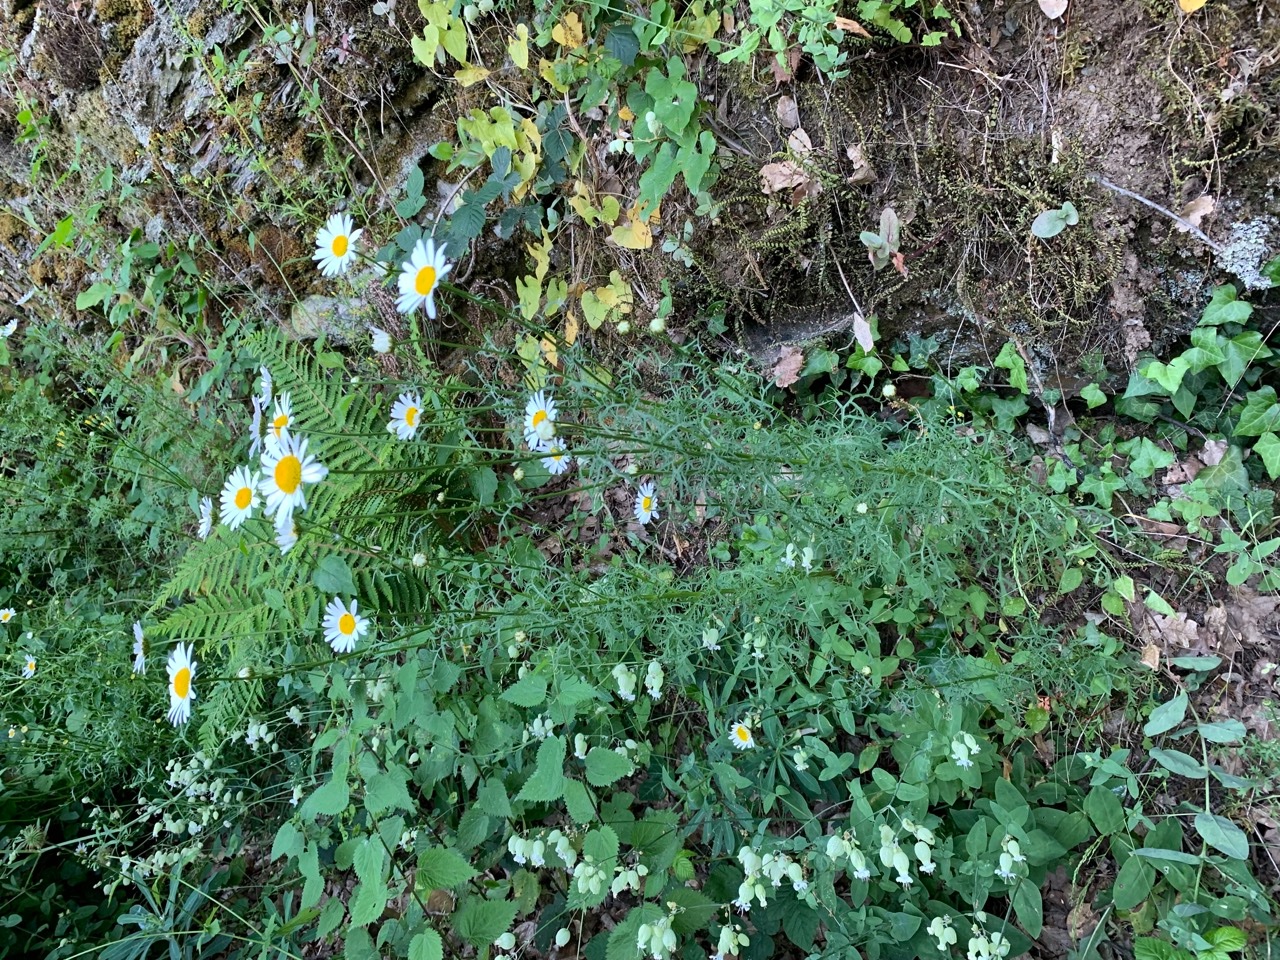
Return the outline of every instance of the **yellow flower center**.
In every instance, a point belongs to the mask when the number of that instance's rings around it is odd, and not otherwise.
[[[288,426],[290,419],[287,414],[278,414],[273,421],[273,430],[277,438],[280,436],[282,429]]]
[[[356,628],[356,621],[353,615],[348,612],[344,612],[339,619],[338,624],[339,631],[344,635],[349,636],[355,632]]]
[[[427,265],[419,269],[415,277],[414,286],[417,294],[424,297],[429,295],[435,287],[437,273],[433,266]]]
[[[419,409],[410,405],[405,412],[404,416],[405,422],[408,426],[413,427],[415,426],[419,415]]]
[[[735,728],[734,733],[735,738],[740,742],[745,743],[749,741],[751,736],[749,729],[744,726],[739,726]]]
[[[647,496],[642,499],[642,510],[646,512],[651,512],[652,508],[653,498],[648,496]]]
[[[536,428],[543,422],[548,419],[548,415],[545,410],[539,409],[534,414],[532,418],[532,426]]]
[[[291,454],[279,458],[274,470],[274,480],[278,488],[285,494],[292,494],[298,490],[301,480],[302,465],[298,457]]]
[[[33,660],[29,660],[27,663],[26,668],[28,672],[34,672],[36,667],[36,662]]]
[[[187,699],[190,690],[191,682],[191,671],[189,667],[183,667],[175,674],[172,682],[173,692],[180,699]]]
[[[246,487],[242,487],[237,490],[234,499],[234,503],[238,509],[243,510],[248,508],[252,500],[252,492],[250,488]]]
[[[342,257],[347,253],[349,245],[348,235],[340,234],[333,238],[331,247],[334,257]]]
[[[0,622],[7,623],[13,617],[13,613],[6,611],[0,614]]]

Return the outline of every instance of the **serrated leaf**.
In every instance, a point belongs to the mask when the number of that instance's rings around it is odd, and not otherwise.
[[[477,873],[464,858],[455,851],[444,847],[434,847],[428,849],[419,855],[416,883],[427,889],[453,889],[463,884]]]
[[[1193,822],[1194,828],[1206,844],[1233,859],[1244,861],[1249,858],[1249,843],[1246,835],[1241,828],[1227,818],[1204,812],[1196,814]]]
[[[566,782],[563,770],[563,765],[566,754],[566,742],[561,736],[545,738],[539,746],[534,771],[522,788],[517,797],[518,800],[537,802],[551,802],[560,798],[563,794]]]
[[[489,947],[493,942],[510,928],[515,917],[517,906],[514,902],[485,900],[473,895],[453,917],[453,927],[456,935],[479,950]]]
[[[409,960],[443,960],[443,944],[440,936],[435,930],[426,930],[412,937],[409,948]]]
[[[343,595],[352,596],[357,593],[350,568],[340,557],[330,554],[321,560],[312,575],[312,582],[322,593],[333,596]]]
[[[1143,728],[1144,736],[1154,736],[1164,733],[1181,723],[1185,716],[1189,705],[1188,697],[1185,691],[1180,691],[1173,699],[1156,707],[1152,712],[1149,719]]]
[[[610,870],[617,859],[619,850],[619,842],[616,832],[609,826],[600,826],[588,832],[584,839],[582,849],[582,854],[591,856],[597,864],[601,864]]]
[[[586,759],[586,778],[593,786],[602,787],[608,786],[631,773],[634,767],[629,759],[609,749],[601,747],[594,747],[588,753]]]
[[[1214,946],[1215,950],[1228,953],[1243,950],[1248,942],[1246,934],[1238,928],[1223,926],[1206,932],[1204,936]]]
[[[706,928],[712,918],[718,910],[720,905],[698,891],[681,887],[677,887],[663,892],[660,899],[663,904],[674,903],[681,909],[673,919],[672,927],[679,936],[688,936]],[[796,909],[806,909],[800,906]]]
[[[548,685],[546,678],[539,674],[529,673],[503,692],[499,699],[526,708],[537,707],[545,701]]]
[[[505,786],[501,780],[495,777],[486,781],[479,789],[477,795],[477,804],[487,815],[500,819],[511,817],[513,812]]]
[[[366,783],[364,801],[366,808],[375,818],[392,809],[414,810],[415,806],[406,786],[407,777],[403,770],[394,766],[390,771],[377,773],[370,777]]]
[[[286,821],[278,829],[271,848],[270,861],[273,862],[281,857],[295,858],[301,855],[304,845],[304,837],[301,831],[290,821]]]
[[[315,791],[303,802],[300,813],[304,820],[313,820],[320,815],[333,817],[339,815],[346,809],[350,798],[349,787],[346,779],[347,771],[344,766],[340,771],[336,770],[330,780]]]
[[[575,779],[568,779],[565,785],[564,798],[566,809],[571,818],[580,825],[586,825],[596,822],[598,818],[591,795],[586,786],[583,782]]]

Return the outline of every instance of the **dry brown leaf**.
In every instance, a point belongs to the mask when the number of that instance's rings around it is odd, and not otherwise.
[[[1052,436],[1048,430],[1033,423],[1029,423],[1025,426],[1028,437],[1033,443],[1043,446],[1047,445],[1052,441]]]
[[[813,147],[810,137],[802,127],[797,127],[788,137],[788,147],[796,155],[802,156],[812,152]]]
[[[806,182],[810,179],[807,173],[798,165],[791,160],[767,164],[760,170],[762,192],[768,195],[795,187]]]
[[[1229,446],[1228,442],[1224,440],[1211,440],[1205,442],[1198,455],[1200,460],[1207,466],[1215,466],[1220,463]]]
[[[1216,200],[1210,195],[1204,194],[1185,205],[1179,215],[1193,227],[1198,228],[1205,217],[1213,213],[1216,206]],[[1189,232],[1189,228],[1185,224],[1175,223],[1175,229],[1181,232]]]
[[[781,388],[785,388],[797,382],[804,362],[804,356],[800,349],[790,344],[782,348],[778,359],[771,373],[774,384]]]
[[[1141,662],[1146,666],[1153,670],[1157,670],[1160,662],[1160,649],[1158,645],[1154,644],[1147,644],[1143,649],[1141,657]]]
[[[839,29],[849,32],[867,39],[872,39],[872,35],[858,22],[842,16],[836,16],[834,19],[834,25]]]
[[[871,353],[874,348],[874,339],[870,324],[860,312],[855,314],[853,325],[853,334],[856,341],[865,353]]]
[[[1050,19],[1053,20],[1060,18],[1066,12],[1068,5],[1068,0],[1038,0],[1038,4],[1043,13]]]
[[[789,95],[784,95],[777,100],[776,113],[779,121],[785,130],[792,130],[800,125],[797,102]]]
[[[1198,642],[1199,625],[1196,621],[1188,619],[1186,614],[1181,612],[1168,616],[1152,612],[1148,612],[1140,630],[1150,641],[1160,643],[1166,648],[1185,649],[1194,648]]]
[[[852,144],[846,148],[846,156],[854,165],[854,172],[847,177],[847,182],[853,185],[860,185],[875,182],[877,178],[877,173],[866,157],[864,149],[860,145]]]
[[[1167,469],[1163,477],[1163,484],[1170,485],[1187,483],[1194,479],[1204,465],[1198,458],[1191,456],[1185,460]]]

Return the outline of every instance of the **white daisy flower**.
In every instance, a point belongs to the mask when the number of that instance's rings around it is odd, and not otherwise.
[[[402,440],[410,440],[415,436],[420,420],[422,401],[420,395],[412,394],[407,392],[400,395],[391,412],[391,419],[387,426],[388,431],[394,433]]]
[[[756,747],[751,728],[744,722],[739,722],[732,725],[730,732],[730,740],[733,746],[739,750],[744,750]]]
[[[642,525],[648,524],[651,520],[661,518],[657,506],[655,486],[652,481],[646,481],[640,485],[636,498],[634,511],[636,519]]]
[[[526,405],[523,431],[525,440],[531,449],[540,451],[555,436],[555,424],[558,412],[554,399],[548,392],[540,390],[532,395]]]
[[[280,440],[283,431],[292,428],[294,422],[292,417],[291,400],[290,394],[286,392],[280,395],[276,401],[270,431],[275,440]]]
[[[358,601],[352,600],[349,609],[339,598],[335,597],[326,607],[326,616],[324,621],[325,639],[337,654],[348,653],[354,649],[357,639],[365,635],[369,629],[369,620],[357,615]]]
[[[562,445],[554,440],[548,443],[544,451],[547,455],[541,459],[542,466],[552,475],[556,476],[566,473],[571,467],[573,458]]]
[[[369,330],[372,340],[372,349],[376,352],[382,354],[388,353],[392,346],[390,334],[384,329],[374,326],[370,326]]]
[[[325,478],[329,470],[307,453],[308,440],[284,431],[278,444],[271,444],[263,453],[260,461],[263,474],[258,490],[266,497],[266,510],[268,515],[275,516],[278,528],[286,523],[296,509],[306,510],[305,484],[314,484]]]
[[[253,511],[260,503],[257,488],[261,481],[260,473],[251,473],[248,466],[240,466],[227,478],[220,496],[221,511],[220,512],[221,522],[234,530],[252,515]]]
[[[433,295],[438,283],[449,273],[451,266],[445,261],[445,244],[436,247],[432,239],[418,240],[409,259],[403,263],[398,281],[399,293],[397,308],[400,313],[408,315],[424,303],[428,318],[435,319],[437,315]]]
[[[296,521],[290,516],[288,525],[277,525],[275,539],[282,555],[287,554],[296,544],[298,540]]]
[[[31,678],[35,675],[37,663],[34,656],[27,655],[24,660],[24,664],[21,672],[23,678]]]
[[[146,644],[142,627],[140,622],[134,622],[133,627],[134,640],[133,649],[133,673],[140,675],[145,675],[146,669]]]
[[[333,277],[346,272],[354,261],[356,256],[356,244],[363,231],[360,229],[353,230],[353,220],[345,213],[334,213],[316,235],[316,249],[312,256],[324,277]]]
[[[8,624],[16,615],[16,610],[13,608],[0,609],[0,624]]]
[[[197,533],[200,540],[208,539],[207,538],[211,532],[213,520],[213,502],[211,497],[206,496],[200,499],[199,508],[199,524]]]
[[[0,328],[0,339],[7,339],[15,332],[18,324],[17,318],[13,318],[4,327]]]
[[[270,404],[273,396],[273,379],[268,368],[265,365],[260,367],[260,388],[261,402],[264,409]]]
[[[171,724],[178,726],[186,723],[190,719],[192,701],[196,698],[193,681],[198,665],[191,657],[192,649],[180,642],[170,654],[167,667],[169,681],[170,707],[167,717]]]

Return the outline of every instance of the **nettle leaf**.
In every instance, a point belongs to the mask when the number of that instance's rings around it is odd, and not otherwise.
[[[518,800],[537,802],[551,802],[560,798],[564,793],[566,782],[563,767],[566,754],[566,741],[560,736],[546,738],[539,747],[534,772],[526,782],[517,796]]]
[[[619,850],[619,842],[616,832],[610,827],[604,825],[590,831],[583,840],[582,854],[592,857],[597,864],[605,865],[606,869],[611,869],[616,862]]]
[[[502,693],[500,699],[507,702],[526,708],[532,708],[540,705],[545,701],[548,688],[548,683],[545,677],[530,672]]]
[[[392,767],[389,771],[378,773],[369,778],[366,784],[364,800],[366,809],[375,817],[393,809],[413,810],[415,805],[407,790],[407,775],[402,768]]]
[[[1247,836],[1241,828],[1227,818],[1205,812],[1196,815],[1193,822],[1194,828],[1206,844],[1233,859],[1244,861],[1248,859],[1249,851],[1249,844]]]
[[[453,850],[442,847],[434,847],[426,850],[419,856],[417,882],[429,889],[453,889],[463,884],[477,873],[463,857]]]
[[[598,818],[592,797],[585,784],[579,780],[573,779],[568,779],[565,786],[564,799],[567,811],[572,819],[581,826],[596,822]]]
[[[705,929],[720,908],[720,904],[698,891],[683,887],[676,887],[663,892],[660,898],[663,904],[674,903],[681,908],[673,920],[672,926],[675,932],[682,936],[689,936],[700,930]]]
[[[409,960],[443,960],[443,945],[441,937],[436,931],[429,929],[415,935],[410,942],[409,951]]]
[[[1228,953],[1243,950],[1248,941],[1245,933],[1238,928],[1225,926],[1216,928],[1205,933],[1205,939],[1211,943],[1217,951]]]
[[[455,934],[478,949],[485,949],[510,928],[517,912],[517,904],[509,901],[490,901],[471,896],[453,918],[453,926]]]
[[[380,841],[375,841],[371,838],[366,838],[355,852],[354,867],[359,881],[348,905],[351,925],[358,927],[368,925],[381,916],[391,895],[385,879],[385,852]]]
[[[597,787],[605,787],[626,776],[630,775],[633,769],[633,764],[628,758],[606,748],[594,747],[588,753],[586,759],[586,775],[588,782]]]

